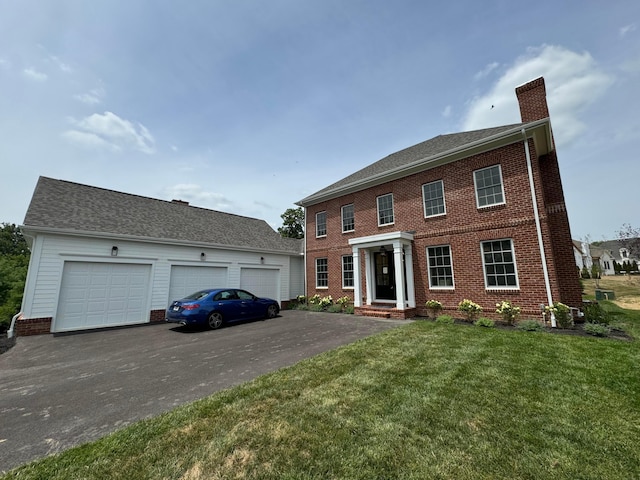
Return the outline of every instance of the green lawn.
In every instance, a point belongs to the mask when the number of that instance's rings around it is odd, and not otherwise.
[[[103,439],[14,470],[4,478],[72,479],[77,478],[272,479],[441,479],[640,478],[640,348],[638,342],[505,330],[419,321],[333,351],[125,429]],[[640,331],[640,312],[625,311],[605,303],[636,337]]]

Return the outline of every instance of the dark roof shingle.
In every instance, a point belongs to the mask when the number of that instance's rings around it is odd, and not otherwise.
[[[184,204],[128,194],[62,180],[40,177],[37,184],[24,221],[24,227],[37,227],[102,234],[128,235],[138,237],[169,240],[180,242],[206,244],[289,253],[298,253],[302,248],[284,239],[263,220],[195,207]]]

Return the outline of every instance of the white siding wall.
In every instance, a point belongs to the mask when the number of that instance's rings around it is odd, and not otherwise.
[[[228,287],[240,287],[240,269],[244,266],[257,266],[277,268],[280,274],[280,301],[295,297],[300,286],[294,284],[294,293],[290,294],[290,256],[286,255],[171,245],[117,240],[87,238],[47,234],[35,236],[33,243],[32,255],[23,302],[24,318],[54,317],[56,310],[65,260],[74,261],[132,263],[143,263],[152,265],[151,278],[151,310],[165,309],[168,303],[171,265],[202,265],[228,267]],[[117,257],[111,257],[111,250],[114,245],[118,247]],[[206,259],[201,261],[201,252],[205,253]]]
[[[305,264],[303,256],[300,255],[296,257],[290,257],[290,282],[289,280],[290,288],[290,299],[293,299],[300,295],[305,295],[304,277],[305,275]]]

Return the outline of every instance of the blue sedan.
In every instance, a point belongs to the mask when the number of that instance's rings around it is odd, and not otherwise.
[[[275,318],[279,312],[279,304],[275,300],[268,298],[260,298],[244,290],[226,288],[228,289],[212,289],[202,290],[180,300],[173,301],[167,309],[165,318],[167,322],[180,324],[186,326],[193,326],[200,325],[215,329],[219,328],[226,323],[263,318]]]

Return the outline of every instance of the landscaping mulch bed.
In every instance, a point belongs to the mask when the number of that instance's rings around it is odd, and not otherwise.
[[[6,333],[1,333],[0,336],[0,354],[2,354],[9,350],[9,349],[15,345],[15,337],[11,338],[8,338]]]

